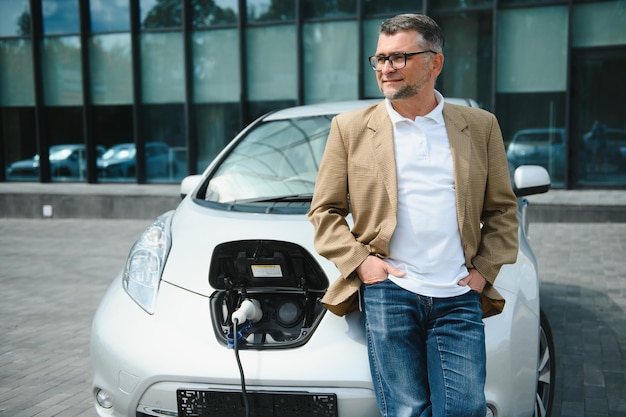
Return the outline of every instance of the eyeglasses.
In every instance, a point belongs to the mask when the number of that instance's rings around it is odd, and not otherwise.
[[[404,53],[393,53],[387,56],[381,55],[377,55],[369,57],[369,62],[373,70],[378,71],[382,71],[383,68],[386,61],[389,61],[389,63],[392,68],[397,70],[405,67],[407,58],[408,57],[414,56],[426,53],[430,53],[437,54],[437,52],[430,50],[424,50],[424,51]]]

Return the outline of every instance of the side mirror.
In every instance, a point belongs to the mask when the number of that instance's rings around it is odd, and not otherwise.
[[[195,190],[200,183],[202,179],[202,175],[191,175],[184,178],[181,183],[180,190],[181,198],[183,199],[189,194]]]
[[[515,170],[513,184],[515,196],[519,197],[543,193],[547,192],[550,188],[551,184],[550,175],[544,167],[536,165],[524,165],[519,167]]]

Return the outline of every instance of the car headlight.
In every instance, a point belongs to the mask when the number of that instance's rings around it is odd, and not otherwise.
[[[153,314],[156,304],[156,299],[162,274],[171,245],[171,233],[170,226],[174,211],[170,211],[157,218],[143,233],[131,249],[123,272],[123,285],[126,291],[135,302],[149,314]]]

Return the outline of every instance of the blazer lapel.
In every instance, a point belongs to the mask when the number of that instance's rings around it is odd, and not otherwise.
[[[393,138],[393,128],[386,109],[384,100],[377,107],[368,123],[368,130],[370,135],[368,139],[370,142],[372,152],[377,163],[382,180],[390,199],[394,213],[397,209],[397,177]]]
[[[459,225],[459,230],[463,230],[464,217],[465,211],[465,205],[468,200],[468,187],[470,167],[471,151],[471,141],[467,130],[468,126],[467,121],[459,111],[452,106],[444,104],[443,114],[450,145],[454,166],[454,172],[457,206],[457,213]]]

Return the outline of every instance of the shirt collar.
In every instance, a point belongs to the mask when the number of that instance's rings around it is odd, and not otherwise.
[[[437,106],[430,112],[424,116],[417,116],[415,120],[411,120],[400,115],[393,107],[390,100],[386,99],[385,100],[386,107],[391,120],[394,125],[402,121],[423,122],[427,120],[431,120],[438,124],[444,123],[443,114],[444,98],[441,93],[434,89],[434,93],[437,101]]]

